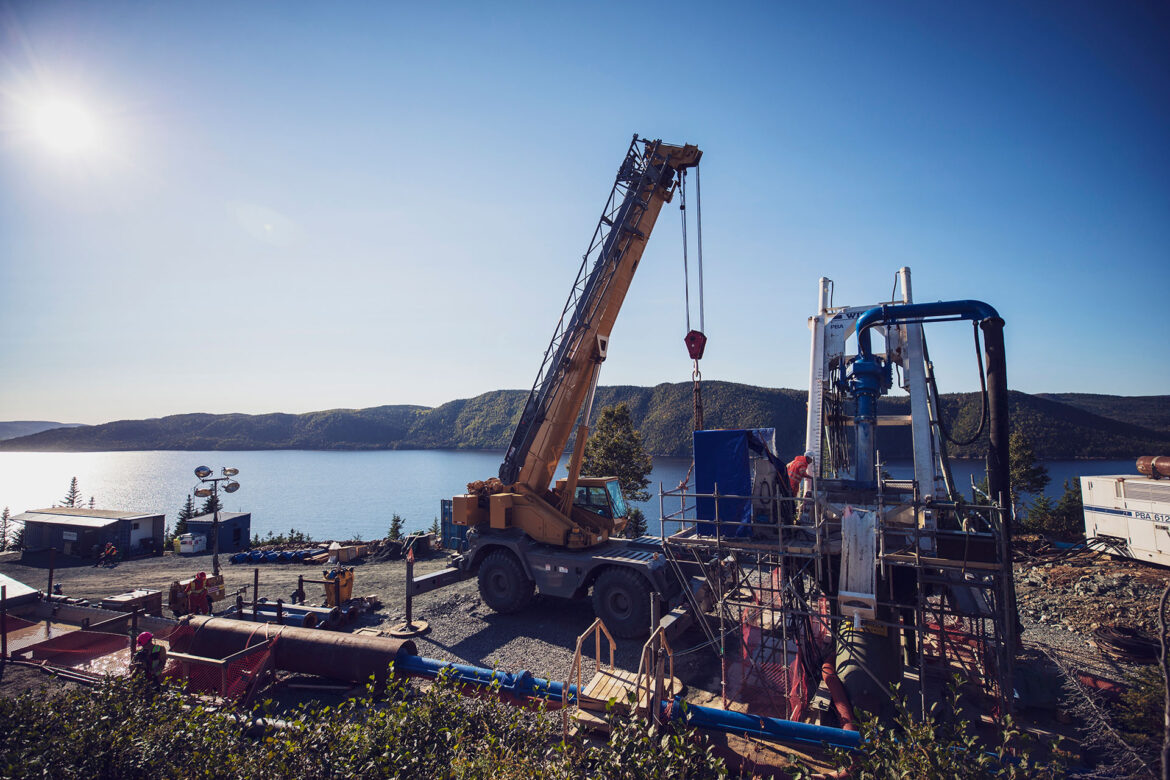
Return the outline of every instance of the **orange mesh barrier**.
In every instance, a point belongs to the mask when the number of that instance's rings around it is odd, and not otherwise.
[[[755,600],[761,606],[742,608],[740,629],[741,637],[739,660],[728,668],[728,686],[737,693],[732,697],[749,703],[749,711],[796,720],[802,719],[811,694],[811,676],[801,663],[796,636],[790,632],[786,654],[781,623],[784,618],[779,599],[780,590],[779,571],[772,571],[772,589],[756,589]],[[815,657],[819,658],[829,643],[828,616],[829,602],[822,597],[814,607],[822,617],[813,617],[810,622],[811,635],[799,640],[811,643]]]
[[[259,678],[275,646],[277,638],[273,636],[266,647],[238,658],[226,665],[169,658],[163,675],[169,678],[186,680],[189,692],[235,699],[245,698]],[[172,646],[177,649],[186,647],[195,632],[188,624],[179,625],[170,638]],[[260,623],[253,635],[267,627]],[[268,636],[260,636],[257,641],[263,641]]]
[[[23,654],[35,661],[42,661],[58,666],[72,666],[84,663],[88,660],[129,648],[127,637],[105,633],[77,630],[66,633],[25,648]]]

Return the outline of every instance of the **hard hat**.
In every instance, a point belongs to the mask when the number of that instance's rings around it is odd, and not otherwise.
[[[137,644],[140,646],[145,646],[151,643],[153,639],[152,633],[148,632],[143,632],[138,635],[137,640]]]
[[[206,578],[207,577],[206,572],[205,572],[200,571],[196,576],[197,581],[198,580],[202,580]]]
[[[810,451],[806,451],[804,455],[807,459],[811,460],[813,459],[815,455],[813,451],[809,450]]]

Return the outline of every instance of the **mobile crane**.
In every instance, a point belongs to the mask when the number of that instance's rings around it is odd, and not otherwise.
[[[614,635],[628,637],[644,633],[649,627],[651,592],[668,599],[683,587],[669,569],[657,542],[611,538],[625,528],[629,513],[616,477],[580,477],[580,470],[600,368],[607,355],[610,334],[663,204],[670,203],[687,169],[697,166],[703,153],[694,145],[677,146],[634,136],[619,168],[616,179],[507,450],[497,478],[468,484],[469,492],[452,499],[452,522],[468,527],[468,550],[455,558],[454,568],[414,582],[413,592],[423,592],[476,572],[482,600],[497,612],[517,612],[528,605],[537,589],[547,595],[582,598],[592,588],[594,609]],[[566,475],[549,488],[578,418],[575,443]]]

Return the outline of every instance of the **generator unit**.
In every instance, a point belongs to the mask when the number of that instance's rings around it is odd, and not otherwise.
[[[1085,534],[1087,539],[1097,538],[1112,542],[1134,559],[1170,566],[1170,480],[1140,475],[1114,475],[1110,476],[1084,476],[1080,477],[1085,521]]]

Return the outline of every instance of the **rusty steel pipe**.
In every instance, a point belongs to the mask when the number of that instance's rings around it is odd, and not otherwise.
[[[259,625],[244,621],[193,615],[188,620],[195,633],[183,647],[176,647],[176,651],[212,658],[223,658],[269,638],[276,638],[272,651],[273,661],[277,669],[294,673],[316,675],[363,684],[372,676],[378,680],[384,680],[390,665],[401,657],[417,655],[417,649],[412,640],[325,632],[291,626]]]
[[[1136,466],[1139,473],[1156,479],[1163,478],[1170,478],[1170,457],[1164,456],[1142,456],[1137,459]]]

